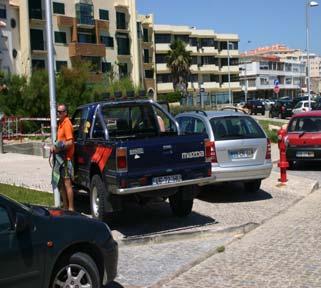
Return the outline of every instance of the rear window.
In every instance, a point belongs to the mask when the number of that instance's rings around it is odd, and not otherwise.
[[[102,114],[108,130],[109,135],[111,138],[126,137],[151,136],[156,135],[158,132],[157,124],[156,124],[154,111],[151,106],[147,105],[128,106],[122,105],[117,105],[113,106],[107,105],[102,108]]]
[[[292,119],[288,126],[288,132],[320,132],[321,130],[321,117],[297,117]]]
[[[256,121],[250,117],[246,117],[244,116],[240,117],[236,116],[231,116],[227,117],[222,117],[212,118],[210,121],[214,135],[215,141],[226,140],[231,140],[253,138],[264,138],[266,137],[263,131]]]

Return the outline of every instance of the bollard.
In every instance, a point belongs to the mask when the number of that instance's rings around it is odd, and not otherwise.
[[[280,180],[281,184],[285,184],[286,181],[287,183],[287,175],[286,170],[289,166],[289,163],[287,162],[286,155],[286,146],[285,142],[286,130],[283,128],[281,128],[278,132],[278,145],[280,153],[280,159],[278,163],[278,167],[280,167],[280,177],[279,182]]]

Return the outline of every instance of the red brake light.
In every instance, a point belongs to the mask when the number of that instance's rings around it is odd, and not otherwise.
[[[116,159],[117,171],[122,172],[127,172],[128,169],[127,164],[127,148],[123,147],[121,147],[116,149]]]
[[[216,163],[217,161],[215,146],[215,142],[213,141],[205,140],[205,152],[206,162],[209,162]]]
[[[267,146],[266,155],[265,159],[268,160],[272,159],[271,158],[271,144],[270,139],[267,139]]]

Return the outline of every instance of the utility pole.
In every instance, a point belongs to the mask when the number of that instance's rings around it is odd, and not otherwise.
[[[54,64],[54,55],[53,40],[52,23],[51,0],[46,0],[46,22],[47,44],[48,65],[49,85],[50,107],[51,129],[51,140],[53,144],[56,139],[57,130],[56,107],[56,92]],[[53,188],[54,198],[55,207],[60,207],[60,194],[57,187]]]

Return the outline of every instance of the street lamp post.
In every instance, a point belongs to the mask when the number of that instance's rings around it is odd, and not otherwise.
[[[308,97],[308,101],[309,109],[311,109],[311,100],[310,81],[310,66],[309,47],[310,42],[309,35],[309,26],[310,22],[309,15],[309,8],[311,7],[315,7],[319,5],[318,2],[309,0],[306,4],[306,42],[307,60],[307,85]]]
[[[229,103],[231,106],[232,102],[231,91],[230,76],[230,43],[231,42],[227,41],[227,45],[228,57],[228,83],[229,99]]]

